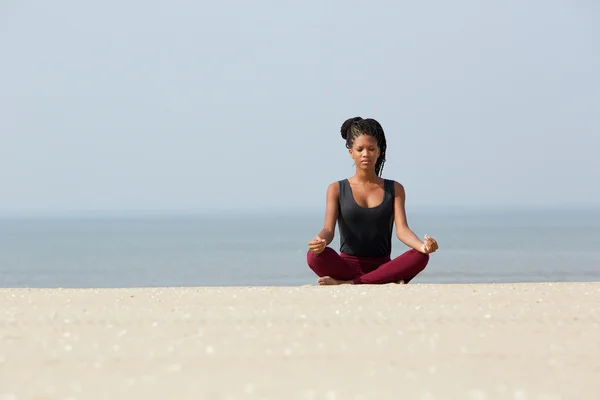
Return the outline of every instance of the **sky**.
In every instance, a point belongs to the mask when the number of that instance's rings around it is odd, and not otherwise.
[[[0,214],[126,211],[196,211],[240,209],[324,209],[327,184],[351,176],[355,171],[338,128],[347,117],[377,118],[386,132],[388,150],[383,176],[404,184],[409,208],[600,205],[600,6],[593,0],[417,1],[228,1],[220,2],[129,0],[27,2],[3,0],[0,5]]]

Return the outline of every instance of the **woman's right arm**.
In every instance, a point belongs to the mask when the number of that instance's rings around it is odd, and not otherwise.
[[[327,189],[326,198],[326,202],[325,219],[323,228],[318,235],[321,238],[325,240],[326,245],[329,245],[333,239],[338,215],[339,186],[339,182],[334,182],[329,185]]]

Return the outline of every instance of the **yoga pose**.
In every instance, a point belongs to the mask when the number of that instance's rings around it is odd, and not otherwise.
[[[429,254],[439,249],[436,240],[426,235],[423,242],[412,232],[408,225],[405,212],[405,191],[403,186],[396,181],[380,178],[385,160],[386,141],[383,129],[376,120],[356,117],[346,120],[341,127],[341,134],[351,157],[356,165],[356,171],[353,177],[332,183],[327,189],[325,221],[323,229],[308,245],[307,261],[310,268],[319,276],[318,285],[407,283],[425,268],[429,260]],[[391,240],[394,222],[396,226],[396,237],[411,249],[391,261]],[[340,241],[340,254],[328,246],[334,238],[336,221],[339,225]]]

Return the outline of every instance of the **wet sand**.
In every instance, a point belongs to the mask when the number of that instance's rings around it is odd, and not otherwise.
[[[376,286],[234,287],[99,289],[0,289],[0,400],[43,399],[403,399],[518,399],[598,399],[600,395],[600,283],[491,284],[487,285],[430,285],[420,284]]]

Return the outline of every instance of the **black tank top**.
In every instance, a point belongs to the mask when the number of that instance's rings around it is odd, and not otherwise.
[[[340,251],[349,255],[367,257],[380,257],[391,256],[391,242],[394,219],[394,198],[395,194],[394,181],[384,179],[384,195],[382,203],[372,208],[366,208],[358,205],[354,199],[348,179],[339,181],[338,223],[340,236]]]

